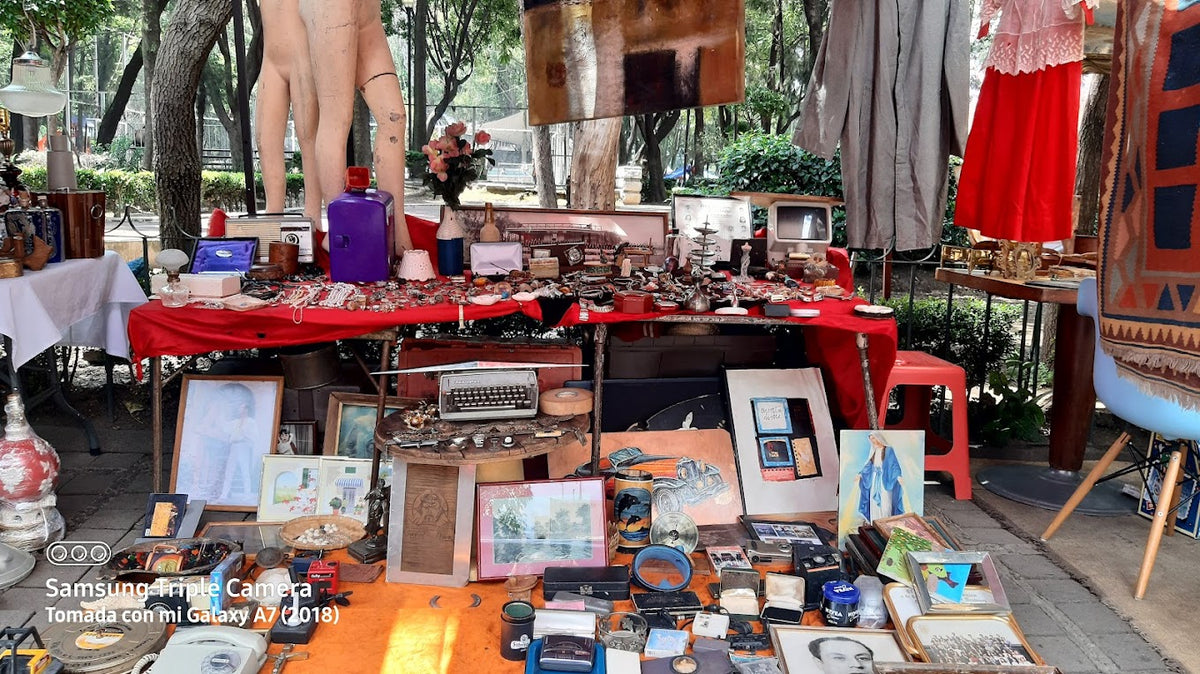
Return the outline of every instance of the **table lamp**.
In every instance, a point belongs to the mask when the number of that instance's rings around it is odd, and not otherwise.
[[[189,261],[189,257],[183,250],[171,248],[161,250],[157,255],[155,261],[157,265],[165,270],[167,274],[167,282],[163,287],[155,290],[163,306],[175,308],[182,307],[186,305],[190,296],[190,289],[180,281],[180,271]]]

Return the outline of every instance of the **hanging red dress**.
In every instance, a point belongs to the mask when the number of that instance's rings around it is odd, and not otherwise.
[[[1084,26],[1084,14],[1080,4],[1094,5],[1097,0],[986,0],[981,17],[985,29],[996,14],[1000,15],[966,148],[958,187],[955,224],[977,230],[987,237],[1032,242],[1061,240],[1073,237],[1072,207],[1074,201]]]

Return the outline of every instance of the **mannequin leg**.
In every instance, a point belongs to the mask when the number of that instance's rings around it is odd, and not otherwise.
[[[355,0],[300,0],[300,12],[307,28],[316,97],[319,114],[315,137],[315,154],[318,160],[319,183],[325,204],[342,193],[346,161],[346,142],[352,124],[354,91],[354,79],[348,75],[357,71],[358,53],[358,33],[357,8],[360,3]]]
[[[320,118],[317,97],[310,64],[306,57],[302,63],[297,63],[292,75],[292,112],[295,130],[301,153],[305,195],[304,212],[312,221],[315,227],[320,227],[322,222],[323,193],[320,180],[320,163],[316,147],[316,134]]]
[[[281,212],[285,209],[286,193],[284,146],[289,107],[289,85],[274,64],[268,62],[263,64],[258,83],[255,114],[256,140],[261,166],[263,184],[266,198],[266,212],[271,213]]]
[[[377,124],[374,158],[376,180],[380,189],[389,193],[394,197],[396,214],[395,241],[397,254],[412,247],[411,239],[404,217],[404,190],[406,114],[398,78],[395,74],[395,68],[380,21],[368,21],[361,31],[359,40],[360,54],[358,69],[358,80],[365,100]]]

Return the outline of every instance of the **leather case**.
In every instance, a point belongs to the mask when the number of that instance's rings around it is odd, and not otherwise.
[[[630,578],[628,566],[608,566],[606,567],[547,567],[543,574],[543,598],[548,599],[558,592],[567,592],[613,600],[627,600],[630,596]]]
[[[799,624],[804,614],[805,594],[805,578],[786,574],[767,573],[765,577],[765,602],[760,616],[763,621],[768,623]]]
[[[575,636],[555,635],[545,635],[542,641],[542,648],[538,658],[538,665],[545,671],[592,672],[595,661],[596,644],[592,638]]]
[[[721,586],[719,604],[731,614],[741,616],[759,616],[760,612],[759,603],[759,595],[760,579],[757,571],[726,568],[721,572]]]
[[[477,242],[470,245],[470,267],[473,275],[493,276],[498,275],[506,275],[514,271],[519,271],[523,269],[523,249],[520,242]]]
[[[559,274],[582,270],[584,266],[586,244],[581,241],[567,243],[545,244],[538,244],[531,246],[531,257],[549,257],[557,259]]]
[[[700,612],[703,607],[697,594],[691,591],[680,591],[676,592],[652,592],[635,594],[632,598],[637,612],[661,610],[665,610],[674,617],[691,617]]]
[[[614,298],[616,311],[635,314],[648,313],[653,312],[653,296],[649,293],[638,291],[622,291],[615,294]]]
[[[59,209],[62,215],[65,255],[67,259],[102,257],[105,252],[106,194],[103,190],[70,190],[33,193],[35,197],[45,195],[49,206]]]
[[[247,272],[255,262],[258,242],[256,238],[244,237],[242,238],[203,238],[196,241],[196,245],[192,258],[190,273],[219,272]]]

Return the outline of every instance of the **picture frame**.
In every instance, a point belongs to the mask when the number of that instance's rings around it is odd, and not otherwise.
[[[760,436],[758,440],[760,449],[760,458],[764,467],[780,467],[789,468],[793,467],[795,462],[791,443],[789,438],[785,436]]]
[[[844,547],[847,536],[863,525],[882,518],[907,513],[922,514],[924,502],[924,473],[925,451],[924,430],[841,430],[839,445],[838,546]]]
[[[549,566],[600,567],[608,565],[607,511],[604,480],[600,478],[492,483],[480,484],[477,488],[477,542],[479,579],[500,579],[515,575],[540,575]]]
[[[173,538],[177,536],[186,511],[189,498],[187,494],[163,493],[151,493],[148,499],[146,514],[143,521],[143,536],[147,538]]]
[[[647,431],[601,434],[601,474],[609,478],[619,470],[633,467],[650,472],[654,477],[652,488],[654,513],[682,512],[692,518],[698,526],[736,523],[742,514],[741,487],[731,436],[725,429],[699,429],[695,430]],[[582,444],[572,443],[547,455],[548,476],[554,478],[590,477],[590,440]],[[756,443],[750,460],[758,464],[758,448]]]
[[[884,602],[898,638],[906,651],[915,656],[920,654],[907,629],[908,620],[915,616],[922,615],[921,606],[914,588],[899,582],[893,582],[885,585],[883,591]]]
[[[325,456],[321,458],[319,466],[316,515],[340,515],[365,523],[367,519],[368,503],[366,497],[372,486],[370,482],[372,460]]]
[[[375,429],[379,421],[376,417],[378,397],[374,395],[339,392],[334,392],[330,395],[327,413],[326,429],[323,446],[323,455],[359,459],[373,459]],[[385,401],[385,417],[395,412],[412,406],[415,401],[409,398],[388,396]]]
[[[1174,530],[1193,538],[1200,538],[1200,499],[1194,497],[1198,486],[1196,480],[1191,477],[1200,473],[1200,448],[1195,440],[1167,440],[1157,433],[1152,433],[1146,455],[1151,459],[1169,454],[1174,448],[1184,443],[1191,444],[1182,453],[1184,458],[1181,473],[1181,480],[1177,491],[1180,507],[1175,511]],[[1152,462],[1146,473],[1146,477],[1139,501],[1138,514],[1149,519],[1153,518],[1161,487],[1164,463]]]
[[[815,524],[801,521],[785,522],[758,520],[746,516],[743,522],[751,536],[755,540],[772,543],[782,543],[808,545],[824,545],[825,541]]]
[[[980,664],[999,665],[1019,664],[1024,665],[1046,665],[1042,659],[1030,645],[1011,615],[923,615],[910,618],[907,628],[921,658],[930,663],[956,663],[976,661]]]
[[[272,454],[263,457],[262,481],[256,519],[260,522],[285,522],[293,518],[317,514],[320,469],[322,461],[320,456]]]
[[[734,241],[739,239],[752,240],[754,228],[750,201],[743,198],[694,195],[675,195],[672,199],[673,222],[680,234],[678,254],[681,260],[697,246],[692,239],[700,236],[698,231],[706,222],[718,231],[712,235],[717,245],[716,262],[737,265],[741,260],[735,260]],[[739,250],[735,256],[741,256]]]
[[[206,501],[205,510],[253,512],[258,507],[261,482],[261,457],[274,452],[281,411],[284,379],[280,376],[206,375],[184,374],[182,382],[169,490],[176,493],[187,493],[190,499]]]
[[[822,376],[818,368],[798,369],[763,369],[729,370],[725,372],[726,397],[744,509],[747,516],[786,512],[799,513],[837,510],[838,471],[821,468],[838,466],[837,446]],[[791,440],[801,436],[810,439],[812,461],[807,463],[802,476],[798,474],[792,479],[778,480],[774,474],[764,475],[764,471],[777,471],[761,465],[758,432],[752,399],[781,398],[787,400],[792,427]],[[798,410],[807,410],[807,418],[797,419]],[[793,458],[797,452],[793,443]]]
[[[811,643],[830,638],[842,645],[840,656],[863,663],[867,672],[873,671],[872,666],[882,662],[907,662],[911,659],[893,630],[799,626],[772,624],[770,628],[770,636],[775,653],[786,674],[806,674],[816,671],[823,671],[817,658],[810,649]],[[821,651],[829,647],[821,643],[816,650]]]
[[[279,535],[283,525],[279,523],[263,523],[255,521],[240,522],[222,521],[215,521],[206,525],[199,533],[200,537],[234,542],[242,546],[242,552],[251,558],[264,548],[270,547],[283,549],[287,547]]]
[[[418,464],[392,458],[393,488],[389,513],[386,582],[461,587],[467,585],[470,574],[474,519],[476,466],[454,466]]]
[[[1011,608],[990,553],[978,551],[943,551],[939,552],[907,552],[907,559],[910,573],[923,614],[936,613],[973,613],[996,614],[1011,613]],[[943,567],[949,572],[951,567],[967,567],[966,571],[956,575],[954,585],[961,585],[961,598],[957,601],[948,601],[938,592],[939,587],[930,588],[947,576],[937,571],[937,567]],[[966,585],[967,579],[976,573],[983,581],[977,585]]]
[[[909,512],[899,515],[882,518],[875,520],[871,523],[880,533],[885,538],[890,539],[894,530],[899,528],[928,541],[933,545],[933,551],[949,550],[954,548],[942,536],[939,532],[922,517],[914,513]]]
[[[650,246],[651,250],[650,263],[661,265],[669,253],[665,250],[668,230],[668,214],[664,212],[640,211],[605,211],[529,208],[494,205],[493,210],[496,225],[501,232],[501,241],[521,241],[527,266],[532,247],[563,243],[576,243],[582,241],[585,249],[605,248],[610,250],[622,243]],[[469,261],[470,244],[478,241],[478,233],[483,225],[485,206],[461,206],[455,209],[456,217],[464,232],[464,250]],[[445,219],[447,206],[442,206],[441,221]]]
[[[1054,666],[1018,665],[981,665],[914,663],[882,663],[876,666],[875,674],[1060,674],[1059,670]]]
[[[305,456],[318,455],[316,444],[317,421],[313,420],[304,420],[302,421],[282,421],[277,435],[275,454]]]

